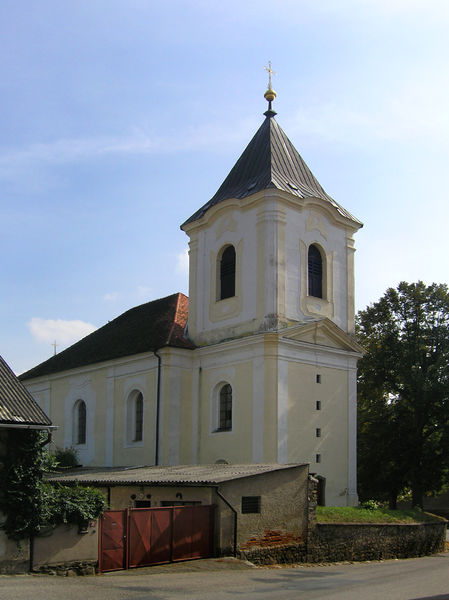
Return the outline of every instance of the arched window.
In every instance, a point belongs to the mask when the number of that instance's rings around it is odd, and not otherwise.
[[[235,248],[231,245],[225,248],[221,255],[219,273],[220,280],[219,293],[219,300],[229,298],[235,296],[235,283],[236,261],[236,255]]]
[[[323,259],[320,251],[316,245],[312,244],[309,248],[308,253],[308,295],[323,299]]]
[[[134,441],[142,441],[143,437],[143,396],[141,392],[139,392],[136,397],[135,402],[135,420],[134,437]]]
[[[218,431],[228,431],[232,430],[232,388],[230,384],[226,384],[221,387],[219,392],[218,419]]]
[[[128,443],[141,442],[143,439],[143,425],[144,403],[143,394],[138,390],[134,390],[128,395],[126,411],[126,422],[127,428],[126,437]]]
[[[86,444],[87,411],[85,402],[82,400],[77,400],[74,406],[73,433],[73,442],[78,445],[82,444]]]

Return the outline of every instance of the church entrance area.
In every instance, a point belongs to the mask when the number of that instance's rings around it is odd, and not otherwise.
[[[104,572],[200,558],[207,558],[213,556],[214,522],[214,505],[199,505],[197,506],[178,506],[151,508],[133,508],[105,511],[100,521],[99,552],[99,571]]]

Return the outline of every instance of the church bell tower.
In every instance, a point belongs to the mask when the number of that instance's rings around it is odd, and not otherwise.
[[[354,233],[363,225],[326,193],[275,119],[276,112],[271,108],[276,95],[272,87],[270,66],[268,88],[264,95],[268,103],[264,121],[214,196],[180,226],[189,237],[189,304],[188,335],[197,346],[208,345],[253,334],[281,330],[304,322],[329,319],[347,334],[354,332]]]

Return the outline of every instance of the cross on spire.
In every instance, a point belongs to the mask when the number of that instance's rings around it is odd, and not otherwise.
[[[277,73],[273,71],[271,67],[271,61],[268,61],[268,67],[264,65],[264,69],[268,72],[269,75],[268,90],[272,90],[272,75],[274,75]]]
[[[264,69],[268,72],[269,76],[268,87],[264,95],[265,99],[269,102],[268,110],[264,114],[269,118],[273,117],[276,113],[272,109],[272,102],[276,96],[276,92],[272,88],[272,77],[275,73],[271,67],[271,61],[268,62],[268,67],[265,66]]]

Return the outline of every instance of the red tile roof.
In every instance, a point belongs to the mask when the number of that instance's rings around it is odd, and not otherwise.
[[[70,347],[30,370],[20,376],[21,380],[29,379],[117,358],[156,350],[166,346],[190,349],[196,348],[185,336],[185,329],[188,313],[188,299],[183,293],[177,293],[170,296],[140,305],[129,310],[92,333]]]

